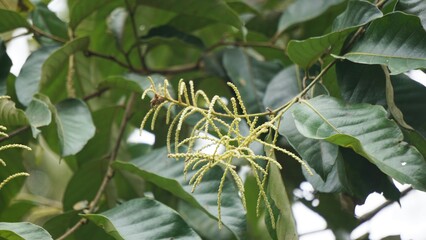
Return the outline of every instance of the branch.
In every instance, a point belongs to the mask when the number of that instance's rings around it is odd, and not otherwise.
[[[132,93],[129,98],[125,110],[121,123],[118,136],[108,162],[108,168],[104,176],[101,184],[94,198],[90,203],[88,208],[84,213],[89,214],[95,212],[103,193],[114,174],[114,169],[110,166],[116,159],[127,124],[131,117],[132,113],[133,106],[135,102],[136,98],[136,94]],[[69,236],[76,231],[76,230],[87,222],[87,219],[81,218],[75,225],[69,229],[61,236],[56,240],[62,240]]]
[[[29,129],[31,127],[29,126],[24,126],[22,127],[17,129],[9,133],[7,137],[4,137],[0,138],[0,142],[2,142],[15,136]]]

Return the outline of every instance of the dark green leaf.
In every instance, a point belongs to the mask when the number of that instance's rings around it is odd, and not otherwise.
[[[174,44],[174,40],[178,40],[189,45],[191,45],[197,48],[203,49],[205,46],[201,39],[195,36],[181,31],[171,26],[167,25],[162,25],[162,26],[151,28],[147,35],[140,38],[142,42],[147,42],[154,45],[159,44],[171,42],[169,43],[172,45]]]
[[[374,106],[367,104],[358,104],[348,105],[334,98],[325,96],[322,96],[309,100],[309,103],[298,104],[293,112],[297,127],[300,133],[309,138],[320,139],[324,139],[332,143],[345,147],[349,147],[359,154],[366,158],[374,164],[382,171],[400,182],[412,184],[413,187],[422,190],[426,189],[426,162],[421,154],[412,146],[403,141],[403,136],[401,131],[395,123],[386,117],[386,112],[381,106]]]
[[[328,52],[339,51],[343,42],[348,35],[357,28],[375,19],[382,17],[381,11],[371,3],[364,1],[350,1],[348,4],[347,9],[335,19],[331,33],[322,36],[310,38],[306,40],[293,40],[289,42],[287,49],[287,53],[292,60],[303,68],[308,68],[322,55]]]
[[[343,2],[345,0],[317,0],[313,1],[309,0],[298,0],[291,5],[283,12],[278,25],[278,33],[285,31],[289,27],[296,24],[309,20],[321,15],[323,13],[329,8],[333,6]]]
[[[374,65],[357,64],[349,61],[340,61],[336,63],[336,69],[337,79],[342,97],[346,102],[353,103],[367,103],[381,105],[386,106],[385,85],[385,76],[383,71],[380,66]]]
[[[26,19],[22,17],[19,13],[16,12],[3,9],[0,9],[0,33],[1,33],[13,30],[21,27],[30,28],[30,26]]]
[[[136,199],[128,201],[114,208],[99,214],[84,214],[83,216],[101,227],[116,239],[197,239],[201,239],[183,220],[175,211],[160,203],[154,200],[146,198],[141,199]]]
[[[26,116],[25,117],[25,112],[20,109],[17,109],[14,102],[8,99],[0,99],[0,124],[2,125],[11,126],[24,125],[28,124],[28,120]]]
[[[19,239],[28,240],[47,240],[51,239],[53,240],[49,233],[47,231],[40,227],[34,224],[28,222],[10,223],[3,222],[1,223],[0,224],[0,237],[1,237],[8,240],[21,240]]]
[[[225,240],[229,239],[230,240],[235,238],[232,232],[226,228],[223,228],[219,230],[217,228],[217,221],[208,216],[205,212],[197,208],[192,207],[191,205],[184,201],[179,201],[178,210],[179,213],[188,225],[192,228],[204,239],[218,239]]]
[[[0,217],[0,221],[3,222],[16,222],[23,221],[29,211],[38,205],[37,203],[31,201],[25,200],[17,200],[9,206],[1,213]]]
[[[369,64],[380,64],[387,65],[393,75],[405,72],[412,69],[421,68],[426,68],[426,32],[422,27],[418,18],[414,16],[409,15],[399,12],[395,12],[373,21],[362,38],[354,44],[353,48],[347,53],[340,57],[355,62]]]
[[[99,9],[111,2],[113,0],[94,0],[90,1],[80,0],[75,0],[69,7],[69,27],[74,30],[75,30],[80,23],[86,18]]]
[[[89,37],[83,37],[81,38],[77,38],[67,43],[63,46],[56,50],[47,58],[43,64],[42,69],[41,78],[40,80],[41,84],[45,84],[50,81],[52,81],[57,74],[66,66],[68,62],[69,56],[79,51],[87,49],[89,42]]]
[[[138,0],[141,4],[169,11],[172,11],[181,14],[192,15],[209,19],[219,22],[228,24],[238,28],[242,27],[242,23],[237,15],[224,1],[220,0],[203,1],[193,0],[165,0],[161,1],[153,0]]]
[[[42,72],[42,67],[44,62],[57,47],[42,47],[31,54],[26,61],[21,70],[15,82],[16,93],[19,101],[25,106],[28,106],[32,99],[33,95],[39,91],[39,86],[41,78]]]
[[[89,201],[95,197],[97,190],[101,184],[104,175],[106,170],[105,161],[97,160],[93,160],[85,164],[74,173],[67,186],[63,196],[63,207],[65,211],[72,210],[74,205],[79,202],[84,201]],[[86,160],[89,161],[89,159]]]
[[[223,174],[223,170],[219,168],[215,168],[206,173],[202,181],[195,191],[191,194],[192,186],[187,183],[196,170],[189,170],[186,179],[183,172],[184,164],[183,160],[167,159],[167,148],[161,148],[150,152],[149,154],[141,156],[127,163],[118,161],[113,164],[114,167],[132,172],[142,177],[146,180],[186,201],[194,207],[201,209],[211,217],[217,219],[218,214],[217,207],[217,191],[219,187],[221,177]],[[245,225],[245,212],[243,208],[242,203],[232,182],[226,180],[224,186],[222,193],[222,221],[225,226],[232,231],[238,239],[244,239]]]
[[[268,85],[266,89],[263,101],[264,106],[268,107],[271,109],[275,109],[280,107],[289,101],[299,93],[300,89],[299,84],[300,86],[300,73],[299,68],[295,65],[288,67],[281,71],[276,75],[273,78]]]
[[[57,114],[56,119],[56,123],[58,126],[58,135],[61,145],[61,156],[67,156],[75,154],[81,150],[86,144],[95,134],[95,127],[93,123],[90,111],[87,106],[83,101],[76,99],[68,99],[61,102],[56,105]]]
[[[65,23],[57,17],[55,13],[54,13],[48,9],[47,5],[39,2],[36,6],[35,10],[31,12],[31,18],[33,25],[45,32],[53,36],[66,40],[68,39],[67,27]],[[48,39],[44,39],[42,40],[48,43],[53,41]]]
[[[239,90],[244,101],[248,112],[250,113],[261,112],[265,110],[265,106],[263,104],[263,100],[267,86],[273,77],[282,69],[282,65],[278,62],[262,62],[249,55],[245,50],[238,48],[233,48],[224,52],[223,63],[229,77]]]
[[[395,9],[403,11],[407,13],[415,15],[420,18],[422,24],[424,29],[426,29],[426,2],[422,0],[399,0]]]
[[[12,62],[8,55],[6,51],[6,47],[3,41],[0,38],[0,62],[2,63],[0,66],[0,96],[2,95],[6,95],[7,91],[7,83],[6,83],[8,75],[9,75],[10,69],[12,65]]]

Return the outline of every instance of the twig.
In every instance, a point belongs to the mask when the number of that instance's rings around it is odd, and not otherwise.
[[[136,7],[132,7],[129,2],[128,0],[125,0],[125,4],[129,13],[130,22],[132,31],[136,42],[138,42],[139,37],[138,35],[135,18],[135,12],[137,8],[137,5]],[[144,57],[142,54],[142,50],[140,45],[138,43],[137,48],[138,54],[141,64],[142,69],[143,71],[146,66],[146,65]],[[126,56],[128,56],[127,53]]]
[[[86,101],[93,99],[91,98],[99,97],[104,93],[110,89],[111,88],[105,87],[103,88],[102,88],[95,92],[90,94],[83,97],[83,100]]]
[[[4,137],[0,138],[0,142],[2,142],[15,136],[29,129],[31,127],[29,126],[24,126],[22,127],[17,129],[9,133],[8,132],[8,137]]]
[[[107,172],[105,174],[101,184],[94,198],[90,203],[88,208],[85,213],[89,214],[95,211],[104,191],[106,188],[109,182],[112,178],[114,174],[114,169],[110,166],[115,160],[117,156],[125,130],[127,124],[131,117],[132,113],[133,106],[135,102],[136,98],[136,94],[132,93],[129,98],[128,102],[126,106],[122,121],[119,129],[119,133],[117,138],[112,152],[109,159]],[[62,240],[69,236],[76,231],[76,230],[87,222],[87,219],[81,218],[75,225],[69,229],[61,236],[56,240]]]

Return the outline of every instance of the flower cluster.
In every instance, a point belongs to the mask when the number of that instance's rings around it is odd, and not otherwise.
[[[269,166],[274,163],[281,170],[281,165],[269,152],[265,155],[256,154],[250,147],[253,143],[261,144],[264,148],[281,152],[290,156],[302,164],[308,172],[311,172],[307,164],[294,154],[276,145],[278,128],[284,110],[277,114],[248,114],[240,93],[234,84],[228,83],[236,96],[229,99],[230,104],[217,95],[210,100],[202,90],[194,91],[194,83],[190,80],[188,85],[181,80],[178,85],[177,99],[173,98],[169,92],[167,79],[162,85],[157,86],[150,77],[151,85],[142,95],[142,99],[152,93],[151,108],[142,121],[141,126],[141,132],[148,120],[152,115],[151,129],[154,129],[156,120],[161,109],[167,109],[166,121],[169,125],[167,139],[168,157],[185,160],[184,174],[191,169],[196,171],[189,181],[193,186],[192,191],[201,183],[205,174],[215,166],[219,166],[224,170],[218,190],[218,203],[219,225],[221,224],[221,195],[225,180],[229,172],[236,185],[242,197],[242,201],[245,208],[244,185],[237,171],[236,160],[245,160],[250,167],[260,190],[257,202],[257,213],[259,213],[260,203],[263,201],[274,224],[271,206],[265,191],[265,187]],[[180,137],[185,120],[194,119],[189,136],[185,138]],[[241,129],[241,124],[247,124],[249,131],[243,135]],[[196,147],[196,142],[201,140],[204,144],[200,147]],[[260,116],[266,116],[269,120],[261,122]],[[266,135],[271,136],[269,141],[261,139]],[[174,106],[178,107],[180,111],[174,111]],[[174,118],[170,118],[174,112]]]
[[[8,182],[17,177],[24,176],[29,176],[29,174],[25,172],[18,172],[20,173],[16,173],[9,176],[5,179],[0,182],[0,191]],[[21,144],[6,144],[8,145],[0,146],[0,151],[13,148],[20,148],[28,150],[32,150],[29,147]],[[6,137],[10,137],[4,132],[8,129],[5,126],[1,125],[0,126],[0,136]],[[0,100],[7,100],[10,98],[7,96],[0,96]],[[0,165],[6,166],[6,164],[4,160],[2,159],[0,159]]]

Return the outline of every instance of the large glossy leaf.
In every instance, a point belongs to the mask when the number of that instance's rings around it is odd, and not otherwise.
[[[250,113],[261,112],[265,110],[263,103],[264,94],[268,84],[271,80],[282,68],[281,64],[277,62],[262,62],[249,55],[245,50],[238,48],[234,48],[225,51],[223,59],[223,64],[229,77],[239,90],[244,101],[248,112]]]
[[[218,214],[217,209],[217,193],[223,171],[219,168],[215,168],[211,170],[204,176],[202,181],[195,191],[191,193],[192,187],[188,182],[191,177],[195,172],[195,170],[189,171],[185,180],[183,172],[184,166],[183,160],[167,159],[167,150],[164,146],[163,148],[151,151],[149,154],[141,156],[129,162],[122,162],[118,161],[113,164],[114,167],[132,172],[142,177],[146,180],[170,192],[176,196],[186,201],[193,206],[202,210],[212,217],[217,219]],[[221,208],[222,216],[222,221],[225,226],[233,232],[238,239],[244,239],[245,225],[245,213],[241,201],[233,184],[230,180],[225,182],[222,194],[222,204]]]
[[[3,222],[1,223],[0,224],[0,237],[1,237],[7,240],[21,240],[19,239],[28,240],[47,240],[51,239],[53,240],[49,233],[47,231],[40,227],[34,224],[28,222],[10,223]]]
[[[116,239],[170,239],[201,239],[185,222],[179,215],[178,213],[157,201],[145,198],[128,201],[114,208],[99,214],[86,214],[83,216],[104,229],[108,233]]]
[[[323,13],[329,8],[340,3],[344,2],[344,0],[318,0],[314,1],[308,0],[298,0],[291,5],[283,12],[278,25],[278,33],[285,31],[289,27],[296,24],[309,20],[321,15]]]
[[[14,102],[8,99],[0,99],[0,125],[12,126],[28,124],[28,120],[23,110],[19,109],[16,108]]]
[[[31,101],[34,94],[38,92],[42,73],[42,67],[44,62],[57,47],[42,47],[31,54],[26,61],[21,70],[16,80],[15,84],[16,92],[18,99],[24,106],[28,106]]]
[[[342,56],[342,58],[355,62],[369,64],[382,64],[388,66],[392,74],[397,74],[405,72],[412,69],[422,68],[426,68],[426,32],[421,25],[419,18],[399,12],[395,12],[373,21],[362,38],[354,44],[353,48],[349,52]]]
[[[62,69],[67,67],[68,60],[69,56],[79,51],[87,49],[89,42],[89,37],[83,37],[81,38],[77,38],[71,41],[66,43],[65,45],[60,48],[56,50],[47,58],[43,64],[42,68],[41,79],[41,84],[45,84],[54,79],[54,78]]]
[[[215,21],[228,24],[233,26],[237,28],[241,28],[242,24],[237,14],[222,0],[201,1],[195,0],[165,0],[161,1],[153,0],[138,0],[141,4],[169,11],[172,11],[180,14],[193,15],[199,17],[210,19]]]
[[[75,0],[69,7],[69,20],[69,27],[72,29],[76,29],[79,24],[86,18],[103,6],[107,4],[113,0],[95,0],[91,1],[79,0]]]
[[[422,0],[399,0],[396,9],[399,10],[415,15],[419,17],[422,23],[424,29],[426,30],[426,2]]]
[[[426,161],[417,149],[403,141],[403,135],[396,123],[386,118],[386,111],[380,106],[375,106],[367,104],[355,104],[349,105],[332,97],[320,96],[303,103],[297,105],[293,113],[297,127],[300,133],[309,138],[320,139],[324,139],[332,143],[345,147],[349,147],[359,154],[366,158],[374,164],[382,171],[400,182],[411,184],[416,189],[426,190]]]
[[[387,105],[385,93],[386,91],[386,82],[385,75],[382,68],[377,65],[373,65],[359,64],[348,61],[340,61],[336,65],[337,78],[342,97],[346,102],[355,103],[362,103],[378,104],[383,106]],[[422,114],[417,114],[426,110],[424,103],[426,100],[426,87],[418,82],[412,80],[404,74],[398,75],[392,75],[391,78],[396,106],[402,111],[405,121],[417,130],[423,133],[426,128],[426,116]]]
[[[66,99],[56,105],[57,114],[56,119],[56,123],[58,127],[58,135],[61,145],[61,156],[67,156],[72,155],[80,151],[86,144],[95,134],[95,127],[93,123],[90,111],[87,106],[83,101],[76,99]]]
[[[322,55],[327,52],[339,51],[342,44],[346,37],[353,31],[360,26],[364,25],[373,20],[382,17],[382,12],[374,5],[366,1],[350,1],[348,4],[347,9],[335,19],[331,33],[318,37],[314,37],[304,40],[294,40],[290,41],[287,48],[287,52],[289,56],[293,61],[295,63],[304,68],[307,68],[313,64]]]
[[[336,63],[336,69],[337,79],[341,93],[342,98],[347,102],[352,103],[365,103],[376,104],[386,106],[385,85],[385,76],[381,67],[376,65],[357,64],[349,61],[340,61]]]
[[[21,27],[30,28],[30,26],[26,19],[22,17],[19,13],[16,12],[3,9],[0,9],[0,33],[10,31]]]

